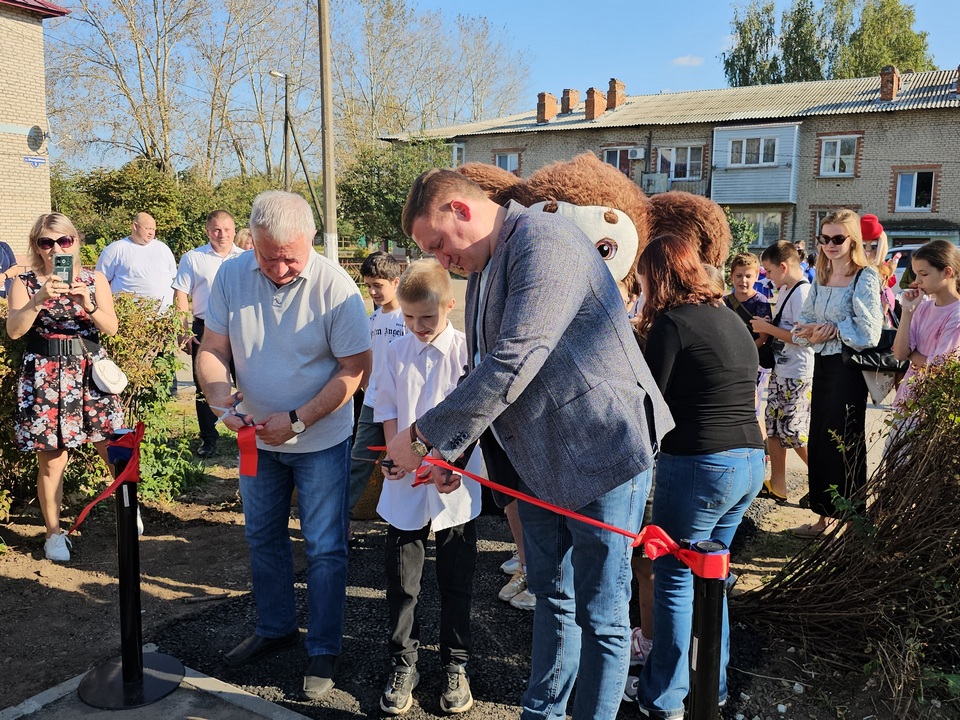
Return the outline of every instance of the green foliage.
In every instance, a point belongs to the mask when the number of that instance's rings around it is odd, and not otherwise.
[[[883,66],[894,65],[902,70],[921,71],[934,69],[933,59],[928,52],[927,33],[913,30],[915,14],[912,6],[897,0],[822,0],[819,9],[813,0],[794,0],[789,10],[783,12],[779,30],[776,25],[775,6],[773,0],[752,0],[745,6],[735,8],[731,24],[734,47],[722,56],[725,75],[730,87],[788,82],[877,76]]]
[[[411,185],[419,174],[434,167],[445,167],[450,165],[450,150],[442,141],[420,141],[402,145],[369,145],[360,149],[351,165],[346,168],[338,182],[338,193],[341,215],[352,224],[358,233],[366,235],[369,242],[392,241],[405,248],[409,243],[400,225],[401,212]]]
[[[751,245],[755,244],[758,238],[758,234],[753,225],[750,221],[739,219],[733,215],[729,207],[724,208],[730,228],[732,237],[729,255],[726,264],[728,266],[734,257],[739,254],[748,252]]]
[[[119,323],[117,336],[101,338],[109,355],[126,373],[129,383],[120,398],[127,426],[133,427],[139,419],[146,424],[146,434],[141,446],[141,494],[147,498],[168,499],[176,496],[186,487],[199,481],[202,473],[189,454],[186,439],[171,432],[169,389],[178,367],[176,337],[182,326],[181,317],[172,310],[158,315],[155,302],[120,292],[114,299]],[[17,383],[26,339],[11,340],[5,332],[6,302],[0,301],[0,407],[0,492],[0,520],[7,513],[12,502],[34,497],[37,469],[36,454],[19,452],[14,437],[14,409],[16,405]],[[71,451],[64,479],[64,492],[67,497],[78,493],[90,495],[102,488],[102,481],[109,473],[91,443]]]

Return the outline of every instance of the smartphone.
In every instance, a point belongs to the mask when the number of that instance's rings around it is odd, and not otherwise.
[[[53,258],[53,274],[62,281],[68,284],[72,284],[74,275],[74,255],[70,254],[56,254]]]

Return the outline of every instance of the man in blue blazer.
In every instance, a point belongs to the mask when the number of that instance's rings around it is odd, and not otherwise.
[[[452,394],[389,441],[388,456],[408,470],[416,469],[427,451],[453,461],[482,434],[513,467],[522,492],[633,532],[639,529],[658,443],[674,423],[641,355],[616,285],[590,239],[570,221],[552,214],[532,211],[512,201],[503,207],[491,201],[476,183],[451,170],[431,170],[415,180],[403,212],[403,229],[425,253],[434,254],[443,266],[469,272],[465,322],[472,367]],[[575,680],[578,684],[573,718],[615,718],[629,664],[630,543],[626,537],[520,502],[529,589],[537,598],[530,684],[523,698],[523,718],[563,718]],[[441,492],[455,489],[459,479],[435,468],[432,476]]]

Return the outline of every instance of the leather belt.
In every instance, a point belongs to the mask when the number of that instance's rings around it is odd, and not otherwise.
[[[44,338],[35,336],[28,339],[26,352],[49,357],[58,356],[80,356],[97,353],[101,348],[100,344],[83,338]]]

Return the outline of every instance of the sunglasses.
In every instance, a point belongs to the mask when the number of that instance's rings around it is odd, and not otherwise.
[[[823,245],[832,244],[836,246],[839,246],[845,243],[849,236],[839,235],[833,236],[821,235],[817,237],[819,244]]]
[[[56,244],[62,249],[68,249],[74,244],[75,240],[73,237],[67,236],[62,236],[56,239],[42,237],[37,240],[38,247],[45,250],[49,250]]]

